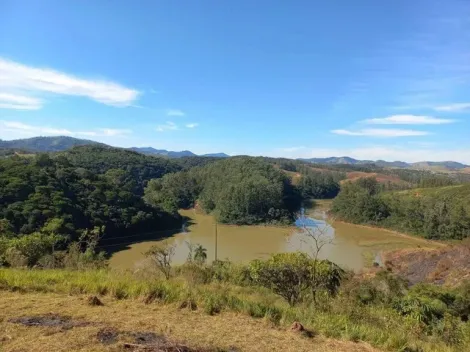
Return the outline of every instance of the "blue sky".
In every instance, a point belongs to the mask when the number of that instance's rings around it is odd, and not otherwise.
[[[454,160],[470,163],[470,0],[323,1],[230,1],[208,0],[115,1],[0,0],[0,139],[11,139],[42,135],[65,135],[96,140],[118,146],[149,146],[173,150],[189,149],[197,153],[220,152],[240,154],[299,157],[351,156],[355,158],[415,161],[424,160]]]

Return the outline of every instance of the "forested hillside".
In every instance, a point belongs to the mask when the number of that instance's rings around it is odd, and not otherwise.
[[[136,152],[123,149],[88,145],[74,148],[70,150],[53,157],[74,167],[83,168],[88,170],[96,174],[103,174],[111,170],[119,170],[123,171],[127,182],[132,184],[134,191],[139,195],[143,195],[143,190],[149,180],[154,178],[158,178],[168,173],[179,171],[183,168],[184,162],[178,163],[168,159],[143,155]]]
[[[353,183],[349,182],[342,185],[341,191],[333,203],[332,212],[342,220],[357,223],[371,224],[419,235],[432,239],[462,239],[470,237],[470,184],[433,188],[415,189],[407,191],[383,192],[375,180],[366,178]]]
[[[162,176],[166,173],[180,169],[179,165],[172,164],[168,161],[145,156],[135,153],[121,150],[96,147],[82,147],[65,154],[50,156],[46,154],[40,154],[33,158],[26,158],[15,156],[0,161],[0,218],[2,218],[2,233],[12,236],[32,233],[36,231],[47,231],[73,238],[83,229],[105,226],[107,234],[119,234],[131,231],[154,230],[164,228],[175,222],[175,214],[170,215],[146,205],[141,198],[145,184],[150,178]]]

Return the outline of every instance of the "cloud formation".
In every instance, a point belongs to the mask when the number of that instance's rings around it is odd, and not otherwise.
[[[388,117],[382,118],[377,118],[367,119],[360,122],[371,124],[394,125],[432,125],[447,124],[455,122],[455,120],[438,118],[430,116],[416,115],[393,115]]]
[[[363,129],[355,131],[348,130],[342,129],[331,130],[332,133],[340,135],[357,136],[377,137],[384,138],[400,137],[415,136],[421,136],[428,135],[430,132],[414,130],[394,129]]]
[[[166,124],[160,125],[157,126],[156,131],[161,132],[167,131],[170,130],[177,130],[178,128],[178,126],[174,123],[170,121],[167,121]]]
[[[166,110],[166,114],[167,116],[176,117],[181,117],[187,115],[184,112],[178,109],[168,109]]]
[[[139,91],[121,85],[110,81],[79,78],[69,74],[48,69],[28,66],[12,61],[0,58],[0,108],[27,110],[40,109],[43,105],[45,100],[37,98],[37,96],[43,97],[47,93],[61,95],[85,97],[104,104],[114,106],[130,106],[139,96]]]
[[[438,111],[455,112],[467,111],[470,110],[470,103],[453,103],[455,104],[451,104],[439,106],[434,107],[434,110]]]
[[[89,131],[73,131],[66,129],[58,128],[47,126],[37,126],[25,124],[17,121],[8,121],[0,120],[0,138],[5,139],[39,136],[50,136],[54,135],[59,136],[84,137],[113,137],[124,136],[132,133],[132,131],[128,129],[112,129],[108,128],[96,129]]]
[[[198,126],[200,124],[196,123],[190,123],[185,125],[187,126],[185,127],[190,128],[194,128]]]

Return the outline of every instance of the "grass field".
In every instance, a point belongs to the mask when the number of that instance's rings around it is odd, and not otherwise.
[[[308,338],[284,328],[277,327],[264,320],[251,318],[245,315],[228,312],[212,316],[205,314],[200,310],[181,309],[174,305],[151,304],[147,305],[138,300],[119,300],[108,297],[102,299],[104,306],[90,307],[87,303],[86,296],[74,296],[54,294],[20,293],[2,292],[2,299],[0,303],[0,339],[3,345],[2,351],[115,351],[126,340],[121,340],[108,344],[99,343],[98,338],[100,331],[124,331],[145,336],[154,333],[194,348],[209,348],[213,351],[267,351],[292,352],[296,351],[341,352],[371,352],[376,350],[366,344],[335,340],[322,337]],[[36,315],[46,315],[52,313],[62,316],[67,316],[78,321],[91,323],[88,325],[65,330],[56,327],[27,327],[8,322],[9,318]]]

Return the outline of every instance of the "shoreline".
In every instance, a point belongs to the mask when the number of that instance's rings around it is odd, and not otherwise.
[[[370,225],[367,225],[357,224],[345,221],[339,220],[334,220],[331,224],[338,223],[345,224],[363,228],[370,229],[385,231],[398,236],[409,239],[415,240],[419,242],[423,242],[428,244],[432,244],[436,246],[443,247],[449,246],[448,245],[448,244],[434,240],[431,240],[427,239],[414,235],[408,234],[394,230],[382,227]]]

